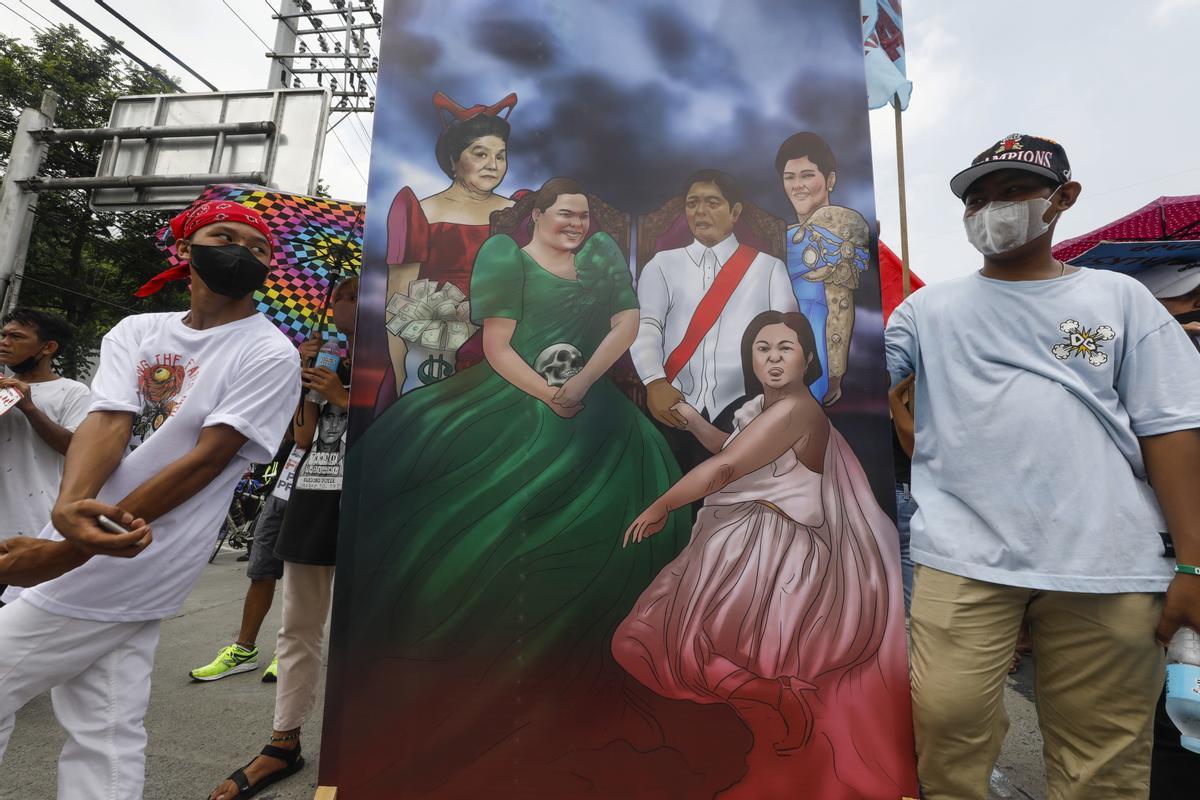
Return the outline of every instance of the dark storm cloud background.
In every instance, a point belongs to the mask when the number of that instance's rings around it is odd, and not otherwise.
[[[407,184],[422,198],[442,190],[449,182],[436,165],[433,146],[442,127],[430,100],[440,90],[463,105],[490,104],[515,91],[520,99],[510,118],[509,171],[499,191],[507,195],[561,174],[579,178],[590,191],[634,216],[654,209],[682,190],[682,183],[696,168],[715,167],[737,176],[751,200],[778,216],[795,221],[773,164],[781,141],[798,131],[813,130],[831,143],[839,163],[833,203],[854,208],[868,220],[875,220],[859,0],[388,0],[370,173],[364,306],[360,308],[358,373],[382,372],[386,352],[382,321],[386,213],[397,191]],[[857,315],[844,397],[829,413],[860,456],[883,508],[891,508],[891,471],[877,271],[871,269],[856,294]],[[360,416],[354,435],[370,421]]]
[[[636,215],[653,209],[680,190],[680,183],[695,169],[714,166],[738,176],[753,201],[786,219],[792,216],[772,164],[779,144],[795,131],[814,130],[831,142],[840,164],[834,202],[855,208],[871,221],[874,214],[858,0],[606,0],[602,3],[567,0],[389,0],[369,180],[371,207],[386,206],[399,188],[410,184],[420,197],[441,190],[447,182],[434,163],[433,146],[441,126],[430,103],[434,91],[443,91],[464,105],[494,102],[514,90],[520,100],[511,117],[510,169],[500,191],[534,188],[553,175],[571,175],[613,204]],[[378,223],[367,232],[372,244],[383,237]]]

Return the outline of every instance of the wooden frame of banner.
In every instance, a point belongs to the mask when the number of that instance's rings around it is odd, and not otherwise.
[[[897,94],[893,96],[892,104],[894,111],[896,138],[899,198],[902,275],[902,289],[903,297],[907,298],[911,293],[911,282],[909,262],[904,161],[900,100]]]
[[[337,800],[337,787],[327,786],[318,786],[313,800]]]

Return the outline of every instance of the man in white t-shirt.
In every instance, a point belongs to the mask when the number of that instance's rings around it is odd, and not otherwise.
[[[1148,796],[1152,722],[1164,675],[1164,644],[1180,626],[1200,627],[1200,378],[1200,357],[1174,319],[1136,280],[1114,272],[1073,268],[1052,258],[1051,243],[1058,216],[1072,207],[1080,194],[1061,145],[1044,138],[1015,134],[993,145],[950,182],[963,203],[967,238],[983,254],[982,269],[963,278],[927,286],[892,313],[886,333],[887,365],[895,383],[915,373],[915,424],[911,491],[919,507],[912,520],[911,556],[916,566],[911,612],[911,673],[918,765],[924,796],[930,800],[986,800],[990,773],[1008,729],[1002,693],[1022,619],[1028,619],[1036,662],[1036,692],[1050,797],[1066,800],[1124,800]]]
[[[90,394],[86,385],[54,373],[52,363],[55,355],[69,339],[70,328],[62,318],[40,311],[18,308],[0,320],[0,364],[12,373],[11,377],[0,376],[0,391],[7,390],[19,396],[14,406],[0,416],[0,519],[0,539],[20,534],[33,535],[41,531],[49,521],[61,480],[65,453],[75,430],[86,415]]]
[[[722,430],[732,431],[734,403],[746,393],[741,358],[741,340],[751,319],[766,309],[792,313],[799,309],[784,262],[738,241],[733,231],[743,209],[741,188],[731,175],[707,168],[691,175],[684,186],[684,213],[694,240],[688,247],[659,251],[644,267],[636,285],[641,314],[638,337],[630,351],[636,370],[646,386],[649,413],[660,424],[684,472],[711,455],[683,430],[685,422],[673,406],[686,401]]]
[[[258,213],[225,201],[196,205],[171,222],[179,256],[188,263],[156,280],[192,277],[190,310],[126,317],[105,336],[88,416],[78,428],[68,451],[60,494],[42,539],[66,541],[77,552],[74,570],[21,592],[6,592],[0,615],[0,756],[6,746],[16,712],[33,697],[50,688],[55,712],[67,736],[59,764],[59,797],[134,800],[142,796],[146,736],[143,724],[160,621],[178,611],[203,567],[236,484],[249,463],[267,460],[282,437],[299,396],[299,365],[294,346],[257,310],[252,295],[268,274],[273,248],[270,232]],[[100,513],[135,530],[114,536],[101,526]],[[89,556],[137,554],[131,559]],[[153,542],[147,535],[146,521],[154,524]]]

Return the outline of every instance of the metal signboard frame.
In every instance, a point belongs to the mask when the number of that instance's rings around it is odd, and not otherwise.
[[[96,210],[148,209],[178,209],[193,201],[197,188],[221,174],[299,194],[312,194],[316,189],[331,101],[328,91],[321,87],[227,92],[122,96],[114,104],[108,128],[94,132],[106,140],[94,181],[105,188],[93,188],[90,204]],[[128,178],[126,185],[112,185]]]

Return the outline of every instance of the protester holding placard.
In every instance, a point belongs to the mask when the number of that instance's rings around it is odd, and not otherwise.
[[[1028,618],[1037,659],[1036,686],[1050,797],[1082,799],[1144,797],[1149,783],[1151,723],[1164,672],[1163,645],[1181,625],[1200,627],[1200,577],[1183,572],[1200,563],[1200,496],[1194,491],[1200,458],[1200,358],[1175,320],[1134,280],[1113,272],[1072,268],[1052,258],[1051,243],[1057,219],[1080,197],[1063,148],[1048,139],[1014,134],[993,145],[951,181],[951,190],[965,202],[965,233],[984,258],[980,272],[923,289],[894,312],[886,332],[888,364],[894,382],[915,373],[915,445],[911,482],[918,508],[912,523],[912,559],[917,563],[911,614],[914,717],[921,782],[928,800],[982,800],[1008,725],[1001,696],[1022,618]]]

